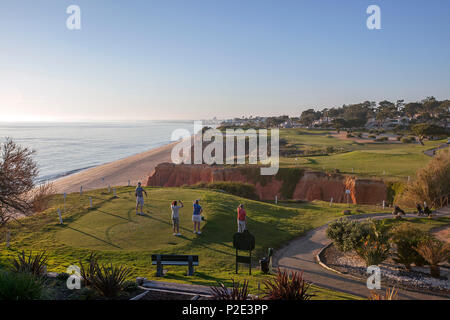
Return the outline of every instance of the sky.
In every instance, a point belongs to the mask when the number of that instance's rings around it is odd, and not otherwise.
[[[447,100],[450,95],[450,1],[378,0],[315,1],[213,0],[108,1],[104,0],[0,0],[0,121],[78,121],[228,118],[246,116],[288,115],[297,116],[307,108],[319,109],[364,101],[396,100],[417,101],[429,96]],[[369,30],[366,25],[368,5],[379,5],[381,12],[381,30]],[[81,12],[81,30],[68,30],[66,8],[71,5],[79,5]]]

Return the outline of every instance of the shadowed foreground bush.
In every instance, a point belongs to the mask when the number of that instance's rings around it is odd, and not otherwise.
[[[0,300],[32,300],[41,299],[43,291],[43,286],[39,279],[31,274],[27,273],[0,272]]]
[[[40,253],[33,255],[31,250],[27,256],[23,250],[16,258],[12,260],[12,269],[14,272],[25,273],[29,273],[36,276],[43,276],[46,272],[46,265],[48,258],[45,252]]]
[[[127,284],[126,279],[130,276],[131,272],[130,268],[122,266],[119,267],[111,265],[99,265],[98,258],[95,254],[92,253],[88,259],[88,264],[86,267],[80,259],[80,269],[81,277],[85,280],[85,285],[92,288],[106,298],[111,299],[117,298],[124,289],[125,291]]]
[[[233,285],[231,289],[227,289],[223,283],[219,283],[219,287],[212,287],[210,288],[212,296],[214,300],[247,300],[249,295],[248,288],[248,284],[249,284],[248,280],[245,280],[241,288],[239,282],[235,282],[233,279]]]
[[[292,272],[288,275],[286,271],[281,272],[279,268],[277,274],[274,279],[264,281],[265,291],[264,289],[265,296],[264,298],[268,300],[309,300],[313,295],[308,293],[310,286],[303,278],[303,272],[300,273],[296,272]]]

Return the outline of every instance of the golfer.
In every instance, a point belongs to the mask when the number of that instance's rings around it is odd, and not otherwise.
[[[143,210],[144,202],[143,193],[145,193],[146,197],[148,197],[147,193],[141,185],[141,182],[138,182],[138,185],[136,189],[135,188],[136,204],[136,214],[139,215],[143,215]],[[140,205],[140,213],[138,213],[138,208]]]
[[[181,235],[179,231],[179,209],[184,207],[184,206],[181,200],[179,200],[179,205],[176,204],[178,204],[176,200],[172,202],[171,207],[172,214],[173,234],[175,236],[179,236]]]
[[[237,216],[238,232],[241,233],[246,229],[246,212],[243,204],[240,204],[237,209]]]
[[[193,213],[192,220],[194,224],[194,230],[193,232],[197,234],[201,234],[200,228],[201,218],[201,214],[203,211],[202,207],[199,205],[199,201],[198,199],[194,201],[193,208]]]

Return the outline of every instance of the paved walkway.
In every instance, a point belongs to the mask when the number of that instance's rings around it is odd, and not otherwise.
[[[425,149],[424,154],[429,156],[432,157],[435,155],[435,151],[449,147],[449,145],[447,144],[443,144],[437,147],[437,148],[426,150]]]
[[[327,225],[311,230],[301,237],[293,241],[286,246],[275,253],[274,260],[274,267],[278,266],[282,269],[297,271],[303,271],[305,279],[310,282],[319,286],[363,297],[367,297],[370,294],[365,281],[360,280],[325,269],[316,262],[316,256],[319,251],[330,242],[326,235],[326,231]],[[403,290],[399,289],[399,295],[401,299],[414,299],[418,300],[439,299],[446,299],[440,296],[435,296],[428,294]],[[368,214],[356,216],[352,216],[352,218],[361,219],[372,217],[376,219],[380,219],[392,217],[392,214]],[[450,207],[447,207],[437,213],[438,216],[450,216]],[[406,217],[417,217],[417,215],[406,214]],[[382,286],[382,290],[387,289]]]

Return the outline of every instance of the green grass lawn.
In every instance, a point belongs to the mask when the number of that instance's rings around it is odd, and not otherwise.
[[[66,210],[63,214],[64,225],[59,225],[56,208],[63,208],[62,196],[57,194],[51,203],[51,208],[44,212],[11,224],[11,247],[6,249],[3,241],[0,253],[0,264],[7,266],[10,258],[22,250],[46,251],[49,256],[48,271],[64,272],[69,265],[78,264],[79,259],[86,259],[92,250],[99,254],[102,263],[123,264],[133,269],[133,277],[142,276],[153,279],[208,285],[212,285],[219,281],[230,284],[232,279],[239,281],[249,278],[251,292],[257,293],[257,285],[269,277],[255,269],[250,277],[243,265],[238,276],[234,272],[235,251],[232,246],[232,236],[237,231],[235,209],[240,202],[246,204],[248,215],[248,228],[256,239],[256,246],[254,263],[266,253],[269,247],[277,248],[308,230],[323,225],[328,221],[342,216],[346,204],[336,204],[331,207],[326,202],[316,202],[294,205],[290,207],[283,204],[278,205],[245,199],[219,192],[209,190],[182,188],[147,188],[149,195],[145,207],[146,216],[136,216],[134,208],[135,201],[133,187],[122,187],[117,190],[118,198],[114,198],[104,190],[88,192],[81,196],[76,193],[67,196]],[[155,278],[155,266],[151,265],[150,255],[154,253],[193,254],[199,255],[200,264],[193,277],[185,277],[187,267],[167,266],[167,275],[163,278]],[[193,199],[200,199],[205,212],[206,222],[202,224],[202,235],[193,235],[191,217]],[[187,206],[181,210],[180,224],[182,237],[172,236],[169,202],[181,199]],[[314,287],[317,294],[316,299],[345,299],[356,298],[349,295]],[[380,208],[372,206],[360,206],[352,205],[351,209],[360,209],[366,212],[379,212]],[[95,209],[89,209],[89,196],[93,197]]]
[[[445,140],[425,141],[425,147],[418,144],[406,144],[390,142],[382,143],[361,143],[351,140],[346,140],[330,136],[329,131],[321,130],[293,129],[282,129],[280,132],[280,138],[285,138],[292,148],[305,149],[309,148],[316,149],[326,149],[326,147],[332,147],[339,151],[333,154],[317,156],[287,157],[280,157],[280,166],[300,166],[318,170],[330,170],[339,169],[339,172],[353,174],[363,177],[379,177],[391,179],[405,179],[409,176],[413,176],[419,168],[423,167],[430,157],[424,154],[423,151],[433,148],[441,144],[445,143]]]

